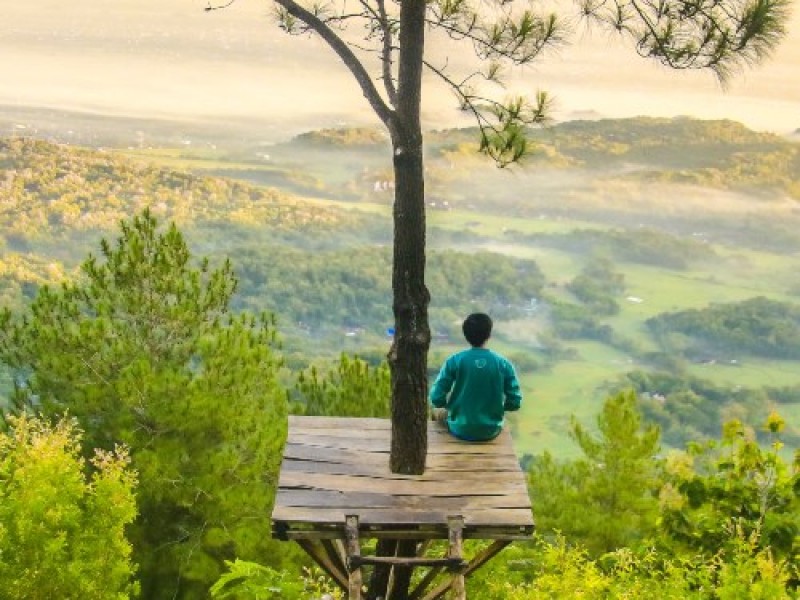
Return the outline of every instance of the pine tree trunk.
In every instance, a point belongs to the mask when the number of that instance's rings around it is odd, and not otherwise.
[[[399,40],[400,44],[397,108],[396,115],[390,127],[394,154],[393,159],[395,179],[393,272],[392,278],[395,336],[389,355],[392,385],[392,430],[390,466],[393,473],[418,474],[424,473],[427,448],[427,354],[430,343],[428,316],[429,293],[425,285],[425,223],[424,178],[420,113],[422,63],[424,36],[425,0],[404,0],[401,4]]]

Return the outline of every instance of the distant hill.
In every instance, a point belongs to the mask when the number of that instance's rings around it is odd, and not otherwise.
[[[800,200],[800,148],[785,137],[751,130],[737,122],[729,120],[700,120],[686,117],[666,118],[639,117],[627,119],[578,120],[560,123],[554,126],[530,131],[531,151],[516,172],[522,174],[551,169],[567,172],[596,172],[592,177],[634,182],[691,185],[728,190],[739,190],[758,195],[783,194]],[[336,181],[346,180],[348,185],[332,191],[343,197],[358,199],[365,196],[353,193],[353,184],[365,176],[365,167],[383,171],[381,177],[390,176],[390,158],[385,134],[380,129],[332,129],[306,133],[285,144],[275,145],[272,154],[277,161],[291,147],[295,152],[298,144],[310,152],[327,152],[324,156],[311,154],[304,168],[324,182],[326,173],[337,171]],[[443,180],[449,190],[457,189],[460,180],[469,179],[468,189],[471,194],[486,185],[494,189],[514,184],[477,153],[479,135],[476,128],[428,131],[425,135],[429,191],[434,196],[440,196],[439,181]],[[350,169],[350,178],[342,178],[342,172]]]
[[[147,206],[162,218],[182,223],[224,222],[255,225],[309,233],[314,230],[355,225],[362,217],[337,209],[307,202],[275,189],[251,185],[231,179],[194,174],[188,171],[161,167],[151,162],[129,159],[107,151],[91,150],[25,138],[9,138],[0,141],[0,227],[12,244],[22,239],[50,238],[66,232],[87,231],[103,231],[115,228],[120,220]]]

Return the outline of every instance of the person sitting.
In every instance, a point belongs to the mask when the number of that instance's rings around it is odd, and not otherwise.
[[[495,438],[503,428],[505,411],[517,411],[521,407],[522,396],[515,370],[510,361],[501,355],[485,347],[491,335],[493,323],[489,315],[482,313],[472,313],[464,321],[462,327],[464,335],[471,348],[455,353],[447,358],[432,387],[429,396],[435,420],[443,422],[454,437],[468,441],[487,441]]]

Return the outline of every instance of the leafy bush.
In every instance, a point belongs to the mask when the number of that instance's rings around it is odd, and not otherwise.
[[[123,446],[110,451],[98,451],[88,460],[81,455],[81,432],[72,420],[64,419],[51,426],[41,420],[24,416],[9,419],[10,428],[0,434],[0,599],[50,600],[56,598],[67,600],[122,600],[137,596],[139,586],[134,580],[135,566],[131,560],[132,548],[125,536],[125,529],[136,516],[135,496],[136,474],[131,470],[128,452]]]

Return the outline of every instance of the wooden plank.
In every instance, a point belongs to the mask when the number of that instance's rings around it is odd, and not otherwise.
[[[354,450],[370,452],[388,452],[390,448],[390,439],[366,439],[299,433],[291,433],[287,439],[288,443],[327,448],[336,448],[346,450]],[[494,455],[505,452],[504,445],[492,443],[472,443],[457,440],[435,445],[429,445],[429,454],[461,454],[466,451],[473,454],[481,454]],[[509,447],[508,452],[513,452]]]
[[[438,479],[397,479],[378,477],[362,477],[349,475],[282,471],[279,480],[279,488],[314,489],[348,492],[373,492],[378,488],[382,494],[395,495],[448,496],[475,494],[476,490],[476,479],[461,478],[448,480]],[[512,479],[491,477],[487,476],[481,483],[479,491],[483,494],[501,495],[516,493],[527,493],[526,483],[523,478]]]
[[[279,488],[289,490],[320,490],[337,491],[345,493],[370,492],[377,490],[386,495],[408,496],[417,495],[422,497],[429,496],[434,497],[445,496],[449,497],[474,495],[479,484],[481,495],[496,495],[525,494],[527,490],[525,482],[521,480],[517,481],[441,480],[398,480],[335,474],[303,473],[285,471],[280,474]]]
[[[340,508],[356,506],[362,506],[366,508],[430,508],[454,510],[463,507],[465,511],[473,509],[494,508],[531,508],[531,502],[528,494],[518,494],[490,495],[482,494],[432,497],[415,495],[397,496],[367,492],[345,494],[340,492],[309,490],[282,490],[277,493],[276,504],[282,506],[297,506],[326,508]]]
[[[426,469],[436,470],[441,469],[462,470],[521,471],[518,460],[512,451],[501,453],[470,452],[466,446],[463,452],[453,453],[429,453],[426,462]],[[339,448],[329,448],[293,443],[287,443],[284,449],[284,460],[303,460],[320,463],[358,464],[362,463],[384,466],[388,471],[389,451],[358,451]]]
[[[293,432],[288,435],[287,441],[291,443],[301,443],[310,446],[315,446],[325,448],[336,448],[352,450],[375,451],[388,451],[390,448],[390,440],[381,438],[379,439],[367,439],[330,436]]]
[[[360,523],[366,526],[388,527],[394,525],[407,525],[411,524],[428,525],[441,525],[446,523],[448,515],[452,514],[452,510],[420,509],[367,509],[363,507],[328,508],[276,506],[272,516],[274,522],[294,522],[318,525],[341,526],[347,514],[359,511]],[[505,508],[501,509],[474,509],[464,515],[466,527],[510,527],[514,528],[533,527],[533,520],[531,510],[526,508]]]
[[[373,478],[383,480],[414,481],[479,481],[485,483],[501,484],[519,479],[520,475],[520,470],[491,470],[465,469],[451,470],[443,468],[435,469],[426,469],[422,475],[408,475],[393,473],[388,469],[388,465],[332,463],[323,463],[311,461],[305,461],[285,460],[282,466],[282,471],[288,473],[315,473],[329,475],[344,475]]]
[[[308,426],[303,417],[294,417],[290,422],[288,440],[293,443],[308,438],[327,438],[339,441],[357,441],[363,439],[368,439],[376,441],[384,441],[386,446],[391,442],[390,422],[385,419],[386,428],[381,428],[371,419],[357,419],[331,418],[329,423],[317,420],[313,426]],[[493,440],[482,442],[474,442],[461,440],[452,435],[448,431],[433,423],[429,423],[428,432],[429,444],[434,450],[438,447],[485,447],[506,446],[513,448],[509,432],[506,428]]]
[[[483,463],[466,459],[458,459],[453,462],[442,462],[435,466],[427,466],[423,476],[405,475],[390,472],[388,460],[377,463],[367,461],[354,463],[331,461],[315,461],[303,459],[285,458],[280,469],[285,471],[306,472],[333,473],[367,476],[375,476],[398,479],[413,479],[421,477],[435,479],[447,476],[454,478],[469,477],[472,473],[503,476],[507,481],[521,476],[521,472],[518,466],[511,464],[503,465],[502,461],[495,461],[497,468],[491,467],[489,463]]]
[[[326,417],[288,416],[289,430],[303,431],[320,430],[333,430],[333,435],[342,436],[352,436],[352,432],[362,432],[369,430],[386,431],[388,440],[391,434],[391,423],[390,419],[370,418]],[[448,439],[455,442],[472,444],[476,442],[465,442],[453,437],[442,425],[431,420],[428,424],[428,435],[429,439],[439,438]],[[507,427],[494,440],[487,442],[477,442],[486,444],[511,444],[511,438]]]
[[[314,430],[304,431],[292,430],[287,436],[287,443],[339,448],[348,449],[364,449],[368,451],[388,451],[390,447],[390,439],[383,435],[376,435],[368,430],[365,434],[337,435],[333,432],[326,432]],[[429,453],[434,454],[458,453],[466,451],[484,454],[495,454],[502,451],[507,445],[495,442],[468,442],[454,438],[448,434],[440,437],[440,439],[429,438]]]
[[[295,441],[295,437],[315,436],[332,437],[345,440],[359,438],[357,439],[364,439],[381,440],[390,443],[390,435],[388,431],[377,429],[340,429],[331,427],[329,428],[294,428],[289,430],[287,437],[287,441]]]
[[[474,455],[452,455],[427,457],[426,472],[449,471],[467,471],[521,473],[521,469],[515,458],[507,456],[487,455]],[[283,460],[282,468],[299,468],[303,466],[321,465],[325,468],[333,468],[337,465],[350,467],[357,466],[364,468],[368,467],[375,472],[381,472],[390,473],[388,454],[363,453],[360,459],[345,460],[337,455],[315,458],[309,458],[322,450],[305,447],[298,451],[298,446],[286,450]],[[327,449],[332,453],[342,451]]]
[[[385,440],[388,444],[391,434],[387,429],[362,428],[357,419],[353,419],[351,424],[340,427],[335,426],[323,427],[293,427],[289,429],[288,440],[293,442],[300,437],[309,436],[317,436],[332,437],[342,439],[362,439]],[[461,446],[478,445],[504,445],[506,440],[503,436],[499,436],[493,440],[478,442],[462,440],[450,434],[447,430],[435,429],[428,429],[428,442],[434,446],[452,444]]]
[[[288,420],[289,428],[339,428],[344,429],[356,426],[360,429],[382,429],[387,431],[391,431],[391,423],[389,419],[377,418],[326,417],[312,416],[305,416],[289,415]]]
[[[525,538],[533,531],[533,522],[525,477],[520,468],[507,429],[492,442],[472,443],[456,439],[438,424],[428,423],[429,447],[426,472],[420,476],[395,475],[389,471],[389,449],[392,423],[387,419],[361,419],[318,417],[290,417],[289,441],[286,445],[273,517],[274,531],[284,532],[289,539],[324,540],[343,539],[345,516],[359,514],[362,536],[414,540],[447,538],[447,515],[464,514],[465,524],[464,537],[508,540]],[[344,575],[333,544],[312,548],[331,567]]]

